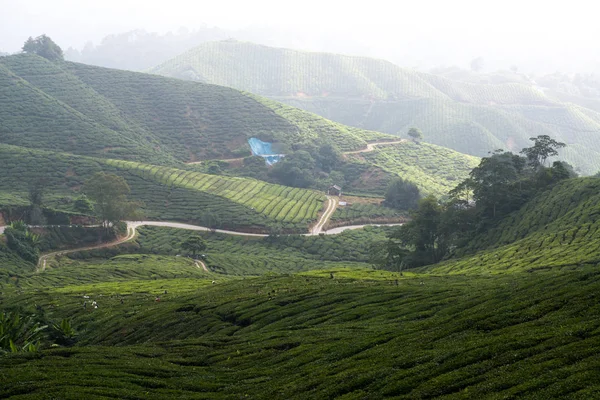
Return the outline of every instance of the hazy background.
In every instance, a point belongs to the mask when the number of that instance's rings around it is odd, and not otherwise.
[[[403,66],[425,69],[454,65],[468,68],[471,60],[483,56],[485,70],[505,69],[516,65],[522,72],[549,73],[557,71],[589,73],[600,70],[600,47],[596,42],[599,31],[595,9],[590,1],[549,2],[545,1],[477,1],[457,0],[391,1],[373,0],[365,2],[306,0],[297,3],[267,0],[239,1],[193,1],[175,0],[150,2],[146,0],[106,0],[99,2],[84,2],[80,0],[0,0],[3,12],[0,16],[0,52],[17,52],[28,36],[49,35],[65,50],[72,48],[66,58],[90,62],[102,43],[116,45],[120,43],[154,39],[163,43],[155,47],[156,59],[171,57],[204,40],[217,40],[232,37],[276,46],[354,54],[383,58]],[[146,31],[106,39],[107,35],[129,32],[135,30]],[[88,59],[82,56],[82,51],[87,44]]]

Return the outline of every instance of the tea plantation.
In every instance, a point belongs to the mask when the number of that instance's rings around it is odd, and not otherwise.
[[[69,317],[78,331],[78,342],[74,347],[50,349],[34,355],[18,354],[1,357],[2,396],[20,398],[82,398],[172,398],[176,397],[195,398],[385,398],[595,398],[599,394],[597,353],[599,348],[598,292],[600,279],[596,271],[587,270],[565,273],[542,273],[470,278],[446,276],[400,277],[385,272],[332,270],[337,278],[329,279],[329,272],[223,281],[212,285],[191,267],[171,263],[179,275],[197,278],[118,282],[29,290],[17,295],[4,290],[2,300],[5,305],[36,305],[53,318]],[[83,309],[84,294],[99,303],[99,309]]]
[[[474,230],[470,241],[440,263],[401,272],[399,267],[379,266],[380,251],[411,250],[391,246],[388,238],[398,227],[370,227],[329,235],[303,235],[316,220],[330,226],[407,220],[408,213],[381,206],[381,194],[393,175],[414,181],[424,194],[446,195],[479,160],[432,144],[404,142],[342,156],[349,190],[366,196],[345,198],[349,203],[333,212],[335,203],[321,192],[278,185],[229,173],[215,174],[182,162],[246,156],[248,136],[276,141],[283,145],[332,143],[345,152],[366,148],[368,142],[389,140],[391,136],[346,126],[251,94],[217,86],[59,61],[52,63],[33,55],[0,57],[0,226],[25,214],[35,193],[30,186],[43,181],[44,211],[62,226],[20,227],[32,256],[21,258],[14,228],[0,235],[0,398],[23,399],[242,399],[382,399],[600,399],[600,178],[558,178],[554,184],[487,229]],[[75,214],[75,201],[87,179],[101,171],[123,176],[146,219],[187,222],[208,227],[269,234],[254,236],[144,225],[125,239],[89,249],[124,232],[125,224],[117,223],[116,228],[69,226],[61,221]],[[411,101],[420,96],[432,96],[438,101],[484,102],[503,95],[507,106],[545,100],[543,95],[514,84],[482,91],[471,84],[455,85],[414,72],[411,79],[396,70],[386,69],[385,80],[377,83],[366,75],[356,81],[354,96],[368,91],[376,100]],[[305,84],[305,94],[318,95],[328,80],[339,83],[330,63],[325,63],[321,82],[286,81],[286,91]],[[386,84],[409,92],[412,96],[392,98]],[[356,60],[348,57],[339,67],[353,73]],[[381,68],[380,62],[361,58],[360,65]],[[47,253],[59,249],[64,253],[45,254],[36,266],[37,250]],[[269,82],[252,82],[271,91]],[[484,142],[498,141],[490,131]],[[550,116],[546,115],[548,124],[561,124]],[[455,122],[451,108],[446,117]]]
[[[323,142],[336,142],[342,150],[356,150],[366,146],[366,141],[390,136],[347,127],[301,111],[221,86],[185,82],[153,75],[115,70],[72,63],[53,63],[39,56],[22,54],[1,58],[0,63],[0,136],[1,143],[101,157],[136,160],[160,164],[251,155],[246,139],[253,137],[280,143],[285,146],[300,143],[313,144]]]
[[[472,155],[485,156],[490,149],[506,149],[515,152],[527,146],[529,137],[546,134],[570,145],[561,156],[587,174],[593,174],[600,170],[600,114],[593,109],[561,100],[540,89],[534,81],[522,74],[520,80],[495,84],[458,81],[442,76],[399,67],[387,61],[369,58],[277,48],[232,40],[204,43],[154,68],[152,72],[166,76],[227,86],[261,95],[305,110],[346,125],[404,136],[410,127],[418,127],[424,132],[426,141]]]
[[[426,269],[433,273],[454,273],[467,274],[529,272],[540,270],[555,270],[559,269],[576,270],[586,266],[600,266],[600,260],[600,178],[580,178],[565,181],[536,197],[518,211],[506,217],[496,228],[476,237],[465,251],[468,255],[458,260],[451,260]]]
[[[83,183],[96,172],[105,171],[123,176],[131,186],[133,198],[144,203],[143,211],[146,216],[157,219],[168,219],[201,222],[210,216],[220,228],[249,228],[263,230],[277,222],[286,230],[306,232],[310,223],[315,221],[325,199],[324,195],[314,191],[269,184],[252,179],[226,177],[140,163],[102,159],[38,150],[27,149],[0,144],[0,159],[6,167],[0,177],[0,189],[8,206],[28,204],[27,195],[28,185],[42,178],[49,197],[62,198],[65,204],[56,204],[57,208],[67,208]]]

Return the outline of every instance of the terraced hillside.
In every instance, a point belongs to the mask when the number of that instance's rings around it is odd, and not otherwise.
[[[316,220],[326,198],[323,194],[309,190],[274,185],[248,178],[237,178],[203,174],[179,169],[119,160],[104,159],[38,150],[26,149],[14,146],[0,145],[0,160],[5,167],[0,177],[0,191],[5,206],[28,205],[27,190],[30,183],[43,179],[47,192],[45,197],[59,209],[69,209],[78,193],[81,185],[96,172],[105,171],[123,176],[132,188],[132,198],[144,202],[144,214],[150,218],[201,222],[206,223],[207,218],[219,227],[239,229],[264,229],[279,223],[283,229],[306,232],[310,223]]]
[[[563,181],[540,195],[472,245],[476,248],[487,248],[481,254],[402,274],[368,268],[371,243],[386,240],[382,228],[344,233],[340,236],[244,238],[205,233],[208,272],[190,258],[174,256],[192,232],[158,227],[142,228],[136,241],[108,251],[84,252],[61,258],[47,270],[36,274],[29,265],[16,264],[2,276],[0,298],[4,309],[35,313],[37,318],[52,322],[68,318],[76,333],[74,341],[40,350],[37,354],[0,355],[3,383],[0,396],[37,399],[50,397],[77,398],[143,397],[152,399],[185,398],[399,398],[481,399],[508,398],[541,399],[551,398],[594,399],[600,392],[600,363],[598,359],[600,325],[598,296],[600,281],[597,235],[600,178],[582,178]],[[170,182],[182,184],[196,175],[173,177],[174,170],[161,166],[162,174],[132,163],[128,167],[145,179],[168,175]],[[12,257],[0,244],[0,271]],[[96,300],[100,308],[88,306]]]
[[[332,270],[336,278],[329,279],[329,271],[229,281],[217,278],[217,285],[186,261],[152,257],[115,260],[113,268],[132,273],[129,281],[23,289],[21,294],[3,289],[3,305],[36,304],[54,321],[68,316],[77,331],[77,345],[41,351],[39,356],[22,354],[0,357],[3,379],[0,396],[37,399],[55,395],[67,399],[81,398],[138,397],[157,399],[184,397],[222,399],[235,397],[304,399],[384,397],[409,398],[595,398],[598,393],[598,301],[599,276],[594,270],[549,275],[541,273],[489,278],[438,277],[400,278],[397,286],[393,274],[366,270]],[[136,281],[135,275],[157,273],[168,278],[166,263],[183,278]],[[83,293],[99,303],[98,309],[83,308]],[[90,268],[92,275],[102,269]]]
[[[337,143],[342,150],[356,150],[367,146],[365,141],[387,137],[382,134],[347,128],[301,111],[299,117],[293,108],[266,101],[229,88],[198,83],[192,85],[176,80],[153,75],[108,69],[73,63],[54,63],[38,56],[21,54],[0,59],[0,143],[100,157],[126,159],[164,164],[177,162],[251,155],[246,139],[253,137],[279,142],[284,147],[294,144],[330,142]]]
[[[393,136],[343,125],[269,99],[223,87],[198,83],[193,84],[152,75],[96,67],[73,63],[54,63],[38,56],[23,54],[0,58],[0,144],[82,155],[96,158],[119,159],[183,168],[182,163],[208,159],[239,158],[250,155],[249,136],[276,142],[283,152],[292,151],[303,145],[316,146],[332,142],[343,152],[367,149],[367,142],[391,141]],[[397,172],[392,168],[385,170],[370,163],[368,157],[358,161],[355,156],[343,169],[346,189],[354,193],[383,195],[389,181]],[[426,191],[439,193],[446,177],[417,173],[408,179],[421,182]],[[469,168],[469,158],[457,153],[455,158],[465,161],[455,172],[458,180],[464,177],[460,172]],[[416,171],[429,169],[428,165],[422,165],[418,152],[410,156]],[[16,199],[5,192],[0,202],[8,204]],[[187,189],[181,188],[183,197],[188,198]]]
[[[562,182],[552,189],[537,196],[518,211],[506,217],[498,226],[482,235],[477,236],[464,251],[467,255],[462,258],[445,262],[424,269],[433,273],[467,273],[471,274],[492,273],[507,273],[548,269],[580,269],[585,266],[600,266],[600,243],[597,238],[600,233],[600,178],[579,178]]]
[[[546,134],[570,145],[563,154],[564,159],[579,167],[585,173],[594,173],[600,169],[600,113],[579,105],[559,100],[554,95],[547,95],[531,83],[502,83],[498,84],[461,82],[444,77],[401,68],[381,60],[322,53],[313,53],[268,47],[244,42],[222,41],[203,44],[152,69],[153,73],[185,79],[228,86],[248,91],[310,111],[343,124],[371,130],[403,135],[412,126],[417,126],[424,132],[426,141],[477,156],[485,156],[490,149],[500,148],[515,151],[527,146],[529,137]]]
[[[369,164],[374,165],[390,173],[411,181],[417,185],[422,193],[443,197],[459,183],[466,178],[471,170],[479,164],[479,158],[463,154],[438,146],[425,143],[417,143],[406,141],[398,144],[375,147],[375,151],[348,155],[349,157],[365,161]]]

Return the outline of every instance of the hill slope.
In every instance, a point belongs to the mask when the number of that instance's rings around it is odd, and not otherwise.
[[[79,342],[74,347],[45,350],[38,356],[18,354],[0,358],[3,379],[0,396],[38,399],[56,396],[67,399],[82,398],[142,397],[151,399],[184,398],[224,399],[241,397],[306,399],[323,398],[469,398],[473,399],[514,398],[596,398],[599,391],[598,380],[598,273],[589,271],[482,278],[445,277],[401,278],[397,287],[392,274],[372,271],[356,272],[335,270],[336,279],[329,279],[329,272],[227,281],[219,277],[215,285],[182,259],[138,257],[117,259],[102,268],[124,273],[169,275],[166,264],[188,278],[117,282],[89,285],[27,289],[20,294],[5,290],[2,302],[8,306],[34,303],[55,321],[67,316],[78,331]],[[99,309],[84,309],[82,292],[98,301]],[[92,274],[101,269],[90,266]]]
[[[457,260],[452,260],[423,269],[433,273],[468,273],[473,274],[530,271],[538,269],[579,269],[585,265],[600,266],[600,246],[597,239],[600,228],[600,178],[580,178],[563,181],[550,190],[540,194],[526,204],[519,210],[509,215],[495,228],[475,238],[466,250],[472,254]]]
[[[133,198],[144,203],[143,212],[149,218],[199,222],[201,224],[210,216],[220,227],[238,229],[265,229],[277,223],[285,229],[306,232],[309,223],[315,221],[325,199],[324,195],[315,191],[275,185],[252,179],[210,175],[179,169],[127,161],[96,158],[40,150],[28,149],[0,144],[0,160],[5,167],[0,175],[0,193],[5,200],[3,206],[28,205],[27,195],[28,184],[43,178],[46,201],[60,209],[72,207],[74,197],[78,195],[81,185],[95,173],[103,171],[123,176],[131,187]]]
[[[382,134],[347,128],[315,116],[307,118],[307,112],[295,119],[282,116],[286,111],[291,117],[295,114],[292,108],[263,101],[229,88],[204,84],[190,84],[153,75],[102,68],[73,63],[53,63],[35,55],[17,55],[0,59],[0,142],[19,146],[40,148],[99,157],[116,158],[165,163],[221,158],[250,154],[247,138],[253,137],[279,142],[285,146],[300,143],[334,142],[343,150],[356,150],[367,146],[365,141],[387,137]]]
[[[600,167],[600,114],[575,104],[565,103],[546,95],[536,87],[527,83],[511,83],[489,84],[454,81],[445,77],[404,69],[382,60],[322,53],[313,53],[268,47],[244,42],[222,41],[203,44],[152,69],[153,73],[185,79],[228,86],[266,96],[315,113],[347,125],[393,134],[404,133],[413,125],[423,129],[427,141],[473,155],[482,156],[492,149],[518,150],[529,145],[528,137],[546,134],[569,144],[563,157],[586,173],[595,173]]]

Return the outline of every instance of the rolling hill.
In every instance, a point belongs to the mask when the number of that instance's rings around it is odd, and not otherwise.
[[[186,170],[136,162],[75,155],[41,150],[29,149],[0,144],[0,159],[5,167],[0,176],[0,209],[29,204],[27,196],[29,184],[40,179],[44,181],[47,203],[57,209],[70,211],[81,185],[95,173],[102,171],[123,176],[131,187],[131,197],[144,203],[142,210],[146,217],[154,219],[188,221],[204,223],[206,218],[213,218],[219,227],[234,229],[263,231],[277,223],[285,230],[306,232],[310,223],[315,221],[325,199],[324,194],[315,191],[270,184],[253,179],[204,174]]]
[[[417,126],[424,132],[426,141],[472,155],[483,156],[491,150],[499,148],[514,151],[529,146],[529,137],[546,134],[569,145],[562,154],[564,159],[580,168],[583,173],[590,174],[600,170],[600,114],[596,111],[546,93],[534,84],[526,82],[481,83],[453,80],[446,77],[402,68],[382,60],[323,53],[314,53],[269,47],[250,43],[229,40],[205,43],[150,70],[155,74],[227,86],[269,97],[278,101],[313,112],[340,123],[365,129],[403,135],[412,126]]]
[[[343,125],[302,110],[259,96],[212,84],[194,83],[147,74],[109,69],[68,62],[52,62],[34,55],[21,54],[0,58],[0,144],[18,147],[17,153],[30,149],[43,150],[37,156],[30,152],[22,161],[10,161],[10,149],[6,146],[3,153],[12,175],[5,176],[7,184],[0,187],[4,205],[20,205],[25,197],[26,186],[38,177],[35,157],[45,158],[49,151],[57,152],[59,158],[73,154],[99,159],[126,160],[187,170],[186,162],[243,157],[251,154],[247,140],[251,137],[276,142],[282,150],[290,150],[300,145],[317,146],[324,143],[333,143],[342,151],[356,151],[367,148],[367,142],[390,141],[394,136]],[[429,172],[412,174],[405,169],[384,168],[368,158],[350,157],[343,172],[351,192],[382,194],[391,178],[397,174],[417,182],[424,192],[440,194],[452,185],[448,177]],[[164,207],[158,205],[160,196],[166,196],[164,186],[152,196],[147,182],[139,178],[133,193],[149,205],[149,216],[180,219],[190,215],[191,206],[182,206],[177,213],[164,213]],[[452,158],[458,161],[451,171],[455,179],[462,179],[472,165],[472,157],[438,148],[440,160]],[[71,194],[76,193],[83,180],[75,173],[64,170],[60,186]],[[419,164],[431,161],[420,156],[420,148],[412,146],[409,154],[416,171],[429,168]],[[182,196],[180,203],[188,203],[194,192],[190,187],[170,187]],[[14,174],[21,177],[20,183],[13,180]],[[245,212],[236,212],[231,215],[245,215]],[[129,176],[130,183],[137,179]],[[178,202],[173,200],[170,207]]]
[[[246,139],[255,137],[289,146],[294,143],[334,142],[343,150],[356,150],[366,146],[366,140],[385,138],[384,134],[348,128],[316,117],[304,118],[310,114],[281,105],[274,109],[253,97],[225,87],[203,84],[190,85],[180,81],[151,75],[89,66],[73,63],[53,63],[35,55],[16,55],[0,59],[0,142],[25,147],[39,148],[92,156],[167,163],[223,158],[250,154]],[[289,119],[281,115],[288,112]]]
[[[462,252],[464,257],[421,269],[433,273],[469,274],[508,273],[540,270],[576,270],[587,266],[600,267],[600,248],[597,238],[600,231],[600,179],[591,177],[567,180],[536,196],[517,211],[504,218],[496,227],[472,240]]]

